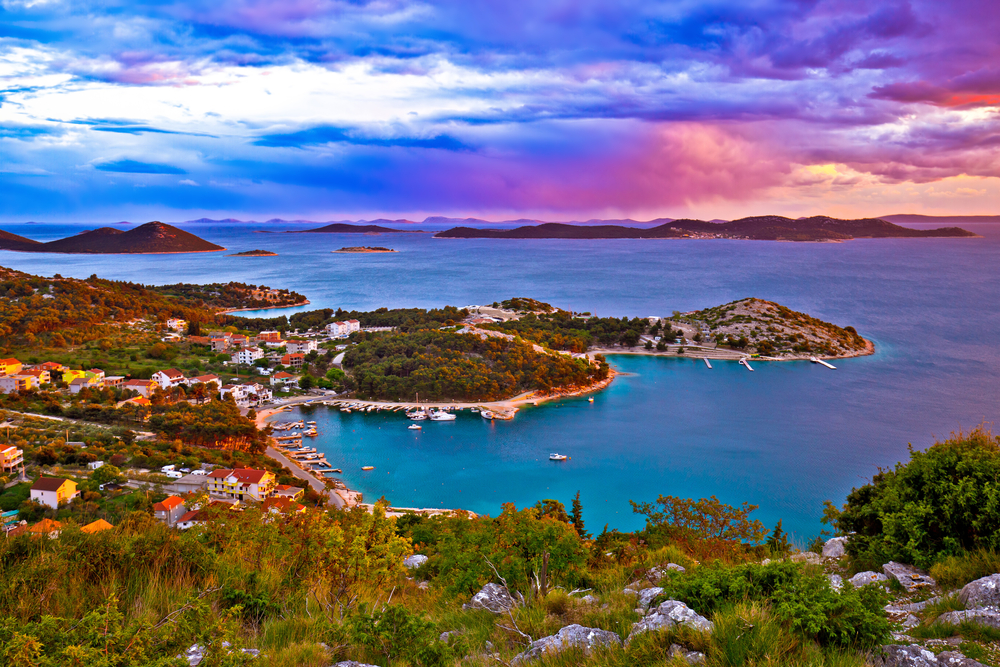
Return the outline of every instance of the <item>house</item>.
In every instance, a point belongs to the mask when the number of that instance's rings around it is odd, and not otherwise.
[[[361,328],[359,320],[353,319],[345,321],[348,326],[348,333],[359,332]]]
[[[168,319],[166,323],[167,328],[174,331],[181,332],[185,329],[187,325],[187,321],[182,319]]]
[[[247,346],[250,342],[248,337],[242,334],[227,334],[230,340],[231,345],[238,347]]]
[[[262,512],[279,513],[305,513],[306,507],[288,498],[282,497],[272,497],[267,499],[262,503],[261,508]]]
[[[285,388],[297,385],[298,381],[298,376],[293,375],[284,371],[280,371],[273,374],[270,378],[270,383],[272,387],[280,387]]]
[[[102,461],[93,461],[87,463],[87,467],[91,470],[96,470],[104,466],[106,464]]]
[[[201,510],[192,510],[185,513],[178,518],[176,522],[176,527],[181,530],[186,530],[193,527],[198,524],[204,522],[204,518],[201,515]]]
[[[301,353],[305,354],[309,352],[318,350],[318,344],[316,340],[296,339],[289,339],[286,343],[286,349],[288,353]]]
[[[17,469],[21,469],[23,475],[24,462],[23,450],[13,446],[0,448],[0,469],[4,472],[13,472]]]
[[[0,376],[0,393],[15,393],[21,391],[27,391],[33,386],[35,378],[29,375],[7,375],[5,376]]]
[[[258,360],[263,358],[264,354],[261,349],[254,347],[244,347],[237,352],[236,359],[236,363],[244,365],[252,365]]]
[[[0,359],[0,373],[7,375],[13,375],[18,373],[22,370],[22,366],[21,362],[13,358],[9,358],[5,359]]]
[[[91,389],[89,388],[100,388],[103,384],[95,377],[89,376],[87,377],[77,378],[72,380],[69,384],[70,392],[77,395],[83,388]]]
[[[168,526],[172,527],[176,525],[181,517],[188,512],[188,511],[181,498],[177,496],[171,496],[153,505],[154,516],[157,520],[165,522]]]
[[[62,528],[62,524],[57,521],[46,518],[40,521],[36,524],[30,527],[28,532],[35,536],[46,536],[50,538],[57,538]]]
[[[213,337],[210,341],[211,347],[214,352],[224,352],[228,350],[230,346],[230,339],[226,337]]]
[[[268,471],[253,469],[220,469],[209,473],[207,489],[211,497],[230,499],[263,501],[273,495],[275,484],[275,476]]]
[[[122,376],[106,376],[104,379],[104,387],[120,387],[126,379]]]
[[[106,530],[113,529],[114,526],[108,522],[102,519],[98,519],[80,528],[82,532],[90,534],[100,532]]]
[[[156,382],[163,390],[178,386],[185,383],[185,376],[179,371],[173,368],[158,371],[152,374],[152,380]]]
[[[61,504],[68,502],[78,495],[77,485],[74,481],[67,479],[40,476],[32,485],[30,491],[30,499],[57,510]]]
[[[258,333],[255,338],[255,342],[260,343],[278,343],[282,342],[280,331],[263,331]]]
[[[281,365],[294,368],[301,368],[304,362],[304,355],[300,353],[296,353],[292,354],[287,354],[282,357],[280,361]]]
[[[87,372],[93,375],[97,380],[103,384],[103,380],[105,379],[105,371],[101,369],[91,369]]]
[[[69,369],[67,367],[57,362],[44,362],[33,367],[36,369],[49,371],[50,373],[57,372],[61,373]]]
[[[28,370],[24,370],[19,374],[24,375],[29,375],[35,378],[35,383],[39,386],[51,383],[51,375],[50,371],[36,367]]]
[[[248,394],[248,389],[245,385],[239,384],[225,384],[220,389],[220,397],[224,399],[231,394],[237,406],[246,407],[249,405]]]
[[[186,383],[189,386],[193,386],[200,383],[210,387],[207,388],[217,392],[221,385],[221,381],[218,375],[211,374],[204,375],[187,378]]]
[[[135,391],[145,398],[149,398],[158,385],[155,381],[151,380],[138,379],[134,379],[123,382],[121,386],[124,389]]]
[[[305,489],[300,487],[282,484],[283,485],[275,485],[274,497],[287,498],[291,500],[299,500],[304,494]]]
[[[87,377],[87,371],[82,370],[68,369],[68,368],[62,371],[61,381],[64,382],[68,385],[75,379]]]
[[[329,323],[326,327],[328,334],[336,337],[349,335],[350,327],[346,322],[338,322]]]

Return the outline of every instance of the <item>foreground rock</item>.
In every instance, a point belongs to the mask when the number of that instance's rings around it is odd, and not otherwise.
[[[881,585],[885,585],[889,578],[884,574],[871,571],[867,571],[856,574],[848,580],[850,584],[856,588],[859,588],[863,586],[876,584]]]
[[[936,581],[924,572],[912,566],[891,561],[883,565],[883,570],[886,575],[894,579],[902,585],[909,594],[921,588],[936,586]]]
[[[934,624],[942,624],[959,625],[964,622],[1000,629],[1000,611],[990,608],[979,608],[962,611],[954,611],[945,613],[941,615],[935,620]]]
[[[665,590],[663,588],[655,587],[654,588],[644,589],[638,593],[638,605],[644,613],[648,610],[650,605],[655,597],[662,594]]]
[[[964,654],[953,651],[947,651],[936,655],[930,651],[919,646],[895,645],[890,645],[882,647],[882,654],[875,656],[874,664],[880,667],[985,667],[982,663],[968,658]]]
[[[704,632],[711,632],[714,628],[713,623],[697,613],[682,602],[675,600],[666,600],[633,626],[626,643],[639,634],[650,631],[657,631],[679,625],[689,627]]]
[[[517,656],[511,661],[512,665],[521,664],[539,659],[544,655],[554,654],[570,648],[582,649],[585,654],[589,654],[594,648],[602,646],[621,646],[621,641],[617,633],[593,628],[589,628],[574,624],[563,628],[555,635],[542,638],[531,643],[527,650]]]
[[[834,590],[839,592],[843,587],[843,580],[841,576],[837,574],[829,574],[828,577],[831,586]]]
[[[404,566],[410,569],[415,569],[425,564],[429,559],[427,556],[419,554],[415,554],[404,559]]]
[[[706,655],[700,652],[689,650],[677,644],[672,644],[668,651],[668,661],[672,660],[679,655],[687,664],[692,666],[699,665],[704,665],[706,662]]]
[[[176,656],[187,661],[189,667],[198,667],[204,659],[204,655],[207,647],[198,644],[194,644],[181,656]],[[252,649],[244,648],[239,651],[255,658],[259,656],[260,651],[257,649]],[[226,653],[232,653],[229,642],[223,642],[222,646],[227,649]]]
[[[378,667],[367,663],[362,663],[354,661],[342,661],[330,666],[333,667]]]
[[[515,602],[504,587],[493,583],[488,583],[477,593],[473,597],[468,604],[463,605],[463,609],[484,609],[495,614],[501,614],[506,613],[515,606]]]
[[[821,560],[820,555],[813,552],[801,552],[792,555],[789,560],[792,562],[811,564],[819,564]]]
[[[962,588],[959,595],[959,599],[967,608],[990,607],[1000,607],[1000,574],[994,574],[971,582]]]
[[[831,558],[838,559],[843,557],[846,552],[846,543],[848,539],[847,537],[835,537],[826,541],[822,550],[822,558]]]

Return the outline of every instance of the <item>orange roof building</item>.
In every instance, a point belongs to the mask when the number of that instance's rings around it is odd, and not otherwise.
[[[98,519],[80,528],[82,532],[90,534],[106,530],[112,529],[113,525],[102,519]]]

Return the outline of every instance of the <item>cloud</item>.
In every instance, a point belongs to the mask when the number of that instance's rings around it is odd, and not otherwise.
[[[182,175],[187,173],[186,171],[177,167],[166,165],[147,163],[126,159],[95,164],[94,168],[101,171],[122,173],[145,174],[165,174]]]
[[[343,143],[361,146],[392,147],[451,150],[449,151],[470,150],[466,144],[450,136],[414,137],[403,136],[385,137],[365,135],[355,130],[329,126],[321,126],[290,133],[264,135],[254,141],[254,145],[270,147],[290,147],[297,148],[334,143]]]

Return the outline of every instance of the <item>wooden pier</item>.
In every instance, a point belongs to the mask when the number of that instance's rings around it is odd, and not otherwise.
[[[810,357],[810,361],[824,366],[831,369],[836,369],[836,367],[823,360],[816,357]]]
[[[754,370],[750,365],[748,360],[746,359],[748,358],[742,358],[739,360],[739,364],[743,365],[749,371],[753,372]]]
[[[704,356],[703,360],[708,368],[708,369],[712,369],[713,368],[708,358]]]

